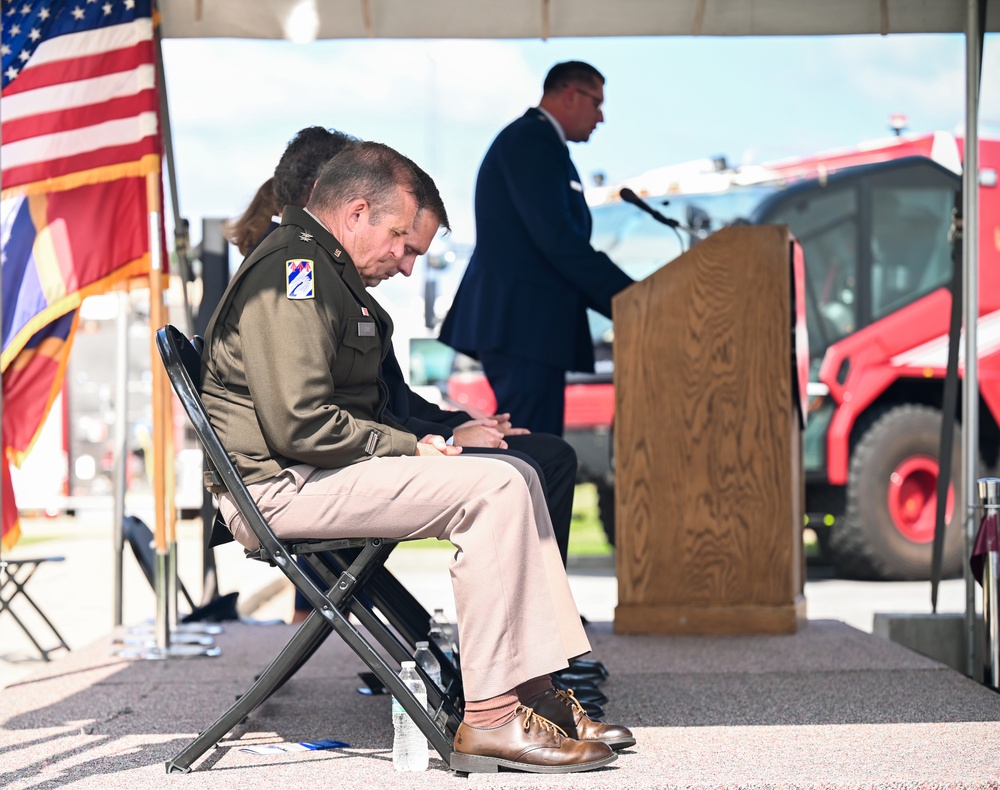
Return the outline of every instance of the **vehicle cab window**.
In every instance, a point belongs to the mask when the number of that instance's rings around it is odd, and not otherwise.
[[[896,310],[915,299],[949,283],[952,269],[950,242],[948,238],[951,210],[954,200],[954,188],[950,183],[934,184],[878,183],[885,179],[873,179],[871,190],[872,215],[871,238],[871,258],[872,318],[878,319]]]
[[[830,175],[829,179],[798,184],[766,205],[753,217],[755,222],[766,224],[787,224],[802,245],[806,263],[808,328],[811,359],[818,361],[830,345],[948,284],[951,276],[950,218],[957,182],[956,175],[925,158],[909,158]]]
[[[787,224],[802,246],[806,263],[807,321],[811,357],[815,359],[832,344],[858,329],[858,240],[860,236],[860,219],[858,191],[852,187],[806,192],[796,199],[784,203],[767,218],[768,224]]]

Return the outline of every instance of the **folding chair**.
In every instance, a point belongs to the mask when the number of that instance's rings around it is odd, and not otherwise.
[[[0,576],[3,580],[0,586],[0,616],[5,611],[11,616],[42,656],[43,660],[47,662],[51,660],[49,654],[61,649],[71,650],[60,633],[27,592],[26,585],[40,566],[47,562],[63,562],[64,557],[54,557],[28,558],[13,560],[3,560]],[[59,643],[51,648],[43,648],[24,622],[11,607],[11,602],[20,596],[27,604],[48,627]]]
[[[140,519],[134,516],[126,516],[123,521],[123,535],[131,549],[139,567],[150,586],[155,590],[155,566],[156,562],[155,551],[153,547],[153,534],[149,527]],[[177,581],[179,594],[186,600],[188,607],[192,610],[196,608],[193,600],[179,577]]]
[[[376,611],[409,645],[411,653],[417,642],[425,640],[440,666],[442,678],[441,692],[451,703],[456,712],[460,713],[464,705],[464,694],[457,656],[449,659],[429,636],[430,615],[395,576],[384,567],[378,567],[372,574],[367,584],[357,595],[364,607],[359,619],[363,618],[367,610]],[[306,559],[311,568],[328,584],[333,580],[330,574],[338,575],[344,572],[357,557],[359,550],[349,548],[333,551],[320,551],[311,553]]]
[[[431,713],[398,678],[399,663],[412,657],[412,646],[404,643],[412,634],[395,632],[389,620],[397,617],[398,612],[383,619],[375,612],[367,586],[396,545],[396,541],[377,538],[351,538],[324,540],[279,540],[255,504],[211,424],[199,393],[201,362],[199,350],[174,327],[167,325],[156,332],[156,345],[172,385],[201,442],[214,473],[230,493],[240,513],[262,546],[247,556],[278,567],[314,608],[284,648],[235,704],[165,765],[168,773],[189,773],[192,764],[276,691],[308,660],[332,631],[336,631],[402,705],[446,764],[450,764],[454,732],[460,722],[459,700],[447,694],[424,676]],[[297,556],[303,557],[329,587],[324,590],[294,561]],[[396,665],[392,667],[368,639],[372,636]],[[353,614],[369,636],[365,636],[348,618]]]
[[[152,531],[142,520],[134,516],[126,516],[123,521],[123,534],[132,551],[138,565],[151,588],[155,591],[155,566],[156,562]],[[177,578],[178,593],[186,600],[190,612],[180,619],[181,623],[215,622],[234,621],[239,619],[236,602],[239,594],[235,592],[215,597],[204,605],[196,605],[182,581]]]

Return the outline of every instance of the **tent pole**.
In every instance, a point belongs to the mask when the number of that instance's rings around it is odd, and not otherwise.
[[[194,332],[194,322],[193,313],[188,297],[187,285],[191,280],[191,269],[188,257],[189,237],[187,222],[180,217],[175,161],[172,142],[172,134],[162,52],[162,36],[160,27],[156,26],[154,30],[158,93],[164,157],[168,179],[174,225],[174,251],[182,283],[182,296],[184,308],[185,331],[190,337]]]
[[[978,259],[978,125],[981,61],[982,57],[981,4],[985,0],[966,0],[966,103],[963,181],[963,263],[964,333],[965,341],[962,421],[961,425],[962,469],[961,482],[967,512],[954,516],[963,520],[964,552],[963,572],[966,593],[965,612],[966,675],[981,680],[982,665],[975,659],[979,652],[977,642],[976,586],[967,560],[971,557],[977,525],[976,515],[978,499],[977,482],[979,422],[979,406],[977,325],[979,309]]]

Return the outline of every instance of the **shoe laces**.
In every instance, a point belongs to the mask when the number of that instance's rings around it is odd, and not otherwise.
[[[556,699],[571,707],[574,713],[580,712],[586,715],[586,711],[575,696],[573,689],[561,690],[563,689],[554,689],[555,693]]]
[[[523,705],[519,705],[515,713],[525,713],[523,729],[526,733],[534,726],[561,736],[568,738],[568,734],[560,727],[553,722],[537,714],[532,708]]]

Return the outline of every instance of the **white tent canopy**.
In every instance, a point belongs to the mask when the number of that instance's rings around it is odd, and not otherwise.
[[[219,37],[296,40],[350,38],[528,38],[622,36],[775,36],[926,33],[963,33],[966,29],[966,4],[958,0],[612,0],[447,0],[160,0],[164,37]],[[986,21],[985,32],[1000,32],[1000,8],[993,2]]]

